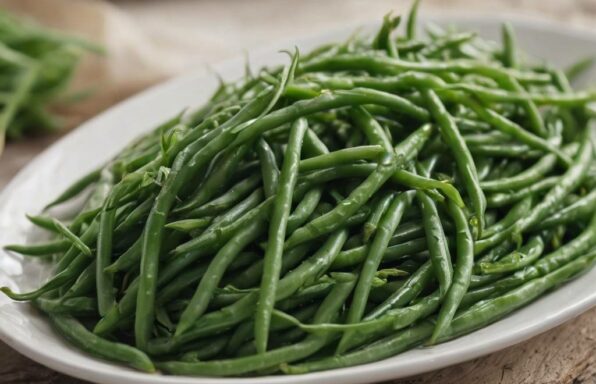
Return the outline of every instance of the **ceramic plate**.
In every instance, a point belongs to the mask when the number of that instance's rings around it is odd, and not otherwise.
[[[596,268],[590,272],[498,322],[464,337],[430,348],[417,349],[379,362],[355,367],[297,376],[279,376],[252,378],[200,378],[148,375],[90,357],[69,345],[53,332],[45,318],[25,304],[12,302],[0,294],[0,338],[19,352],[38,362],[58,371],[97,383],[161,383],[176,384],[275,383],[282,384],[313,382],[320,383],[362,383],[403,377],[437,369],[496,351],[534,336],[578,315],[596,304]],[[0,195],[0,245],[38,241],[41,237],[24,218],[25,213],[35,213],[74,180],[116,154],[127,142],[187,107],[202,104],[218,84],[214,76],[203,70],[176,78],[154,87],[114,107],[83,125],[40,155],[18,174]],[[432,19],[440,24],[453,23],[466,30],[473,30],[487,37],[498,39],[500,22],[507,19],[515,25],[521,46],[534,56],[544,58],[558,65],[565,65],[596,52],[596,34],[542,21],[490,15],[475,15],[452,17],[443,15]],[[0,283],[22,292],[36,287],[49,275],[48,266],[0,250]],[[305,39],[297,44],[303,52],[321,43],[342,40],[352,32],[353,28]],[[288,57],[278,53],[278,47],[267,51],[253,52],[250,56],[253,67],[283,62]],[[214,67],[226,79],[240,78],[243,71],[243,57]],[[378,26],[376,22],[367,27],[372,30]]]

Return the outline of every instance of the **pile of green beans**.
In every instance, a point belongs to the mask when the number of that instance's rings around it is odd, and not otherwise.
[[[55,262],[55,274],[35,291],[17,294],[6,286],[1,290],[14,300],[28,301],[48,315],[58,332],[91,354],[149,372],[205,376],[254,376],[278,373],[295,374],[356,365],[383,359],[415,347],[447,341],[492,323],[586,270],[596,262],[596,193],[594,186],[596,120],[590,120],[587,104],[596,101],[596,93],[574,91],[563,71],[520,58],[512,28],[503,26],[503,46],[471,34],[433,26],[425,39],[416,35],[416,2],[407,18],[405,34],[397,30],[400,19],[389,15],[373,38],[356,36],[342,43],[324,45],[301,57],[296,50],[285,68],[267,68],[233,83],[222,83],[211,99],[198,110],[176,116],[132,143],[106,164],[84,176],[49,203],[42,214],[29,217],[32,223],[56,235],[47,243],[8,246],[7,250]],[[77,215],[63,222],[51,216],[59,206],[81,200],[87,196]]]

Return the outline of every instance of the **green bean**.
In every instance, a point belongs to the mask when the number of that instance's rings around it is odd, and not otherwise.
[[[84,242],[68,228],[68,227],[58,220],[54,218],[48,218],[48,223],[50,223],[54,226],[55,232],[60,234],[75,247],[81,252],[87,256],[91,256],[92,252],[88,245]]]
[[[142,247],[142,237],[139,237],[133,244],[112,263],[109,265],[104,267],[104,272],[109,273],[115,273],[121,271],[127,271],[131,269],[138,261],[140,259]]]
[[[245,106],[232,118],[220,126],[207,133],[186,147],[177,155],[166,179],[150,213],[144,230],[140,281],[138,295],[137,315],[135,319],[135,336],[137,345],[143,348],[147,343],[153,318],[153,313],[159,254],[163,232],[163,228],[166,223],[167,216],[176,198],[178,192],[192,176],[202,169],[213,156],[224,148],[232,135],[231,131],[236,125],[259,115],[272,100],[273,92],[268,89]]]
[[[514,224],[520,219],[529,213],[532,207],[533,198],[531,194],[518,202],[511,208],[503,219],[486,228],[483,234],[483,238],[488,238],[510,227]]]
[[[12,299],[17,301],[32,300],[37,298],[44,294],[61,287],[70,282],[76,279],[78,275],[84,271],[87,265],[91,263],[91,259],[88,255],[83,254],[75,247],[72,245],[60,260],[56,268],[58,272],[49,280],[39,288],[33,291],[25,293],[15,293],[10,289],[6,287],[0,288],[0,290]],[[85,231],[81,237],[82,243],[91,243],[97,234],[97,226],[92,225],[98,222],[94,220],[93,224]]]
[[[441,306],[436,323],[435,328],[429,342],[434,344],[449,328],[449,326],[461,301],[469,286],[474,259],[474,242],[464,212],[454,204],[450,202],[448,206],[450,214],[456,226],[456,238],[457,254],[452,283]]]
[[[578,61],[566,68],[565,73],[566,77],[572,82],[579,77],[585,72],[592,68],[596,60],[596,56],[592,55],[584,58]]]
[[[370,216],[364,225],[363,230],[363,235],[364,243],[367,243],[370,238],[375,232],[380,221],[382,217],[386,212],[395,196],[395,193],[388,193],[383,195],[376,204]]]
[[[310,333],[345,332],[345,333],[354,332],[358,339],[356,342],[352,341],[350,347],[356,346],[366,342],[366,340],[391,331],[402,329],[410,325],[419,318],[426,317],[438,308],[440,297],[437,292],[408,307],[391,310],[381,318],[373,320],[356,323],[346,324],[326,323],[320,324],[305,324],[296,318],[281,311],[277,310],[273,313],[276,317],[290,323],[303,330]]]
[[[429,116],[427,111],[419,107],[407,100],[398,96],[383,92],[367,89],[356,88],[351,90],[328,92],[309,100],[303,100],[295,102],[291,107],[287,107],[276,110],[256,121],[250,123],[245,127],[243,126],[237,127],[238,134],[232,143],[233,147],[249,141],[268,130],[294,120],[300,117],[329,109],[355,105],[372,104],[377,104],[394,108],[423,122],[428,120]]]
[[[496,79],[503,79],[504,76],[510,75],[519,80],[524,82],[539,83],[546,83],[550,82],[550,76],[546,74],[542,74],[531,72],[504,68],[488,64],[484,64],[469,60],[451,60],[447,62],[439,61],[416,62],[393,58],[360,54],[340,54],[335,56],[325,57],[305,64],[300,67],[303,72],[354,70],[365,70],[373,74],[394,75],[407,71],[413,71],[433,73],[452,72],[457,74],[466,73],[474,73],[489,77]]]
[[[292,202],[293,191],[297,178],[303,139],[308,127],[306,119],[299,119],[292,126],[290,136],[279,179],[279,191],[276,195],[269,230],[268,242],[264,258],[263,273],[261,283],[260,295],[255,316],[255,343],[258,353],[264,353],[267,349],[267,345],[271,315],[275,300],[277,285],[281,268],[287,224]]]
[[[230,280],[229,284],[238,288],[246,288],[254,286],[258,284],[262,275],[264,261],[262,259],[257,261]],[[281,269],[282,273],[286,272],[297,265],[303,260],[309,249],[308,245],[305,244],[294,248],[284,253],[284,256],[282,260],[282,267]]]
[[[234,355],[238,349],[244,343],[251,338],[254,325],[252,322],[245,322],[238,326],[230,338],[226,348],[227,355]],[[300,321],[304,321],[313,317],[317,310],[317,305],[311,305],[300,309],[293,315]],[[277,331],[291,328],[293,324],[289,323],[286,321],[280,321],[277,317],[272,318],[271,329]]]
[[[148,214],[151,208],[154,198],[150,197],[137,206],[118,224],[114,230],[114,234],[121,234],[126,232],[130,229],[141,223]]]
[[[421,208],[423,215],[423,220],[428,248],[431,261],[435,275],[439,283],[440,291],[440,296],[444,297],[449,289],[453,276],[453,270],[451,262],[451,257],[445,235],[437,209],[433,201],[423,192],[417,191],[416,196]]]
[[[550,154],[545,156],[537,162],[531,167],[520,173],[512,177],[482,182],[480,184],[484,191],[489,192],[501,192],[520,189],[529,186],[543,178],[544,174],[548,173],[554,166],[556,162],[556,157],[552,154]]]
[[[187,233],[191,233],[194,231],[206,228],[210,225],[212,221],[212,217],[202,217],[204,218],[192,219],[184,219],[171,222],[165,225],[165,228],[171,229],[177,231]]]
[[[501,29],[503,45],[503,65],[507,67],[514,68],[518,66],[517,58],[517,54],[515,34],[513,28],[510,23],[503,23]]]
[[[397,28],[401,20],[401,16],[394,17],[393,18],[390,13],[384,16],[382,25],[379,31],[375,37],[372,44],[373,49],[385,50],[389,56],[394,57],[398,57],[398,51],[395,42],[391,37],[392,31]]]
[[[77,180],[56,198],[46,205],[43,209],[44,211],[50,208],[60,204],[69,200],[76,196],[92,184],[99,180],[101,172],[101,168],[92,171],[84,176]]]
[[[418,238],[406,242],[393,245],[387,248],[384,254],[383,261],[394,261],[409,255],[426,250],[427,246],[426,239],[422,238]],[[356,265],[364,261],[368,251],[368,246],[361,246],[341,252],[333,263],[332,268],[334,270]]]
[[[198,259],[224,244],[238,230],[254,220],[258,220],[268,214],[270,208],[273,200],[270,198],[258,206],[247,212],[237,219],[231,219],[233,223],[225,224],[223,219],[221,225],[213,225],[202,234],[191,242],[195,249],[185,252],[175,253],[176,257],[166,264],[158,280],[158,286],[162,285],[173,279],[179,273]],[[119,303],[118,308],[111,310],[111,314],[104,317],[97,325],[94,332],[102,334],[108,332],[114,328],[120,319],[131,314],[134,310],[135,306],[134,296],[138,291],[138,285],[131,284],[125,295]]]
[[[225,360],[217,360],[210,362],[187,363],[183,362],[167,362],[158,364],[159,368],[171,373],[191,375],[216,376],[229,375],[237,375],[276,366],[308,357],[326,345],[329,341],[329,337],[312,336],[299,343],[286,347],[276,349],[260,354]],[[353,288],[355,282],[351,281],[337,285],[321,304],[314,318],[314,323],[322,323],[327,322],[334,318]]]
[[[545,229],[552,228],[558,225],[573,223],[579,220],[584,220],[589,218],[596,208],[596,190],[593,190],[592,192],[570,205],[564,208],[535,224],[532,228],[541,229]]]
[[[524,305],[534,300],[540,295],[567,280],[571,277],[586,269],[593,264],[596,257],[596,251],[580,257],[543,276],[527,282],[519,287],[493,299],[482,301],[457,316],[452,323],[450,328],[440,341],[444,341],[474,330],[491,323]]]
[[[201,206],[222,191],[226,187],[230,180],[230,176],[235,169],[240,160],[244,157],[249,147],[245,145],[238,148],[233,148],[228,151],[220,158],[216,159],[211,172],[206,178],[193,195],[182,205],[175,208],[172,213],[180,213],[187,212],[192,209]]]
[[[401,220],[404,212],[411,203],[414,193],[412,192],[405,192],[394,198],[391,203],[387,211],[380,221],[378,230],[371,245],[357,283],[352,301],[346,319],[346,323],[356,323],[360,321],[364,313],[366,303],[371,287],[371,282],[376,272],[393,233]],[[340,354],[344,351],[350,341],[351,335],[347,332],[342,338],[337,348],[337,353]]]
[[[446,182],[436,180],[417,175],[413,173],[402,170],[399,170],[392,175],[391,180],[399,184],[412,188],[424,189],[428,193],[433,189],[437,189],[444,193],[450,200],[460,207],[464,207],[464,203],[457,189],[452,185]]]
[[[559,205],[563,198],[576,188],[577,188],[583,179],[586,173],[593,156],[593,141],[592,137],[596,129],[594,122],[589,122],[584,134],[581,145],[575,160],[571,167],[569,167],[566,173],[560,178],[558,182],[532,210],[529,215],[523,218],[516,223],[517,229],[521,231],[537,223],[548,215],[552,209]]]
[[[76,280],[73,285],[69,287],[67,291],[61,296],[61,299],[64,300],[75,297],[83,296],[88,294],[94,290],[95,286],[96,262],[94,261],[90,264],[89,264]],[[97,303],[95,307],[97,309]]]
[[[223,351],[227,344],[229,340],[225,337],[220,336],[199,342],[191,347],[188,348],[191,350],[185,353],[181,356],[181,361],[191,362],[195,362],[208,359],[216,356]]]
[[[487,203],[490,208],[498,208],[516,203],[517,202],[528,197],[552,188],[560,183],[562,177],[552,176],[543,179],[525,188],[509,193],[496,193],[487,197]]]
[[[355,162],[359,160],[378,160],[384,152],[383,148],[377,145],[370,145],[368,146],[363,146],[348,148],[313,157],[306,159],[300,161],[300,172],[306,172],[331,167],[340,164],[347,164]]]
[[[487,101],[496,102],[516,102],[531,101],[539,105],[553,105],[563,107],[575,107],[596,100],[596,94],[588,92],[562,93],[558,94],[529,93],[525,92],[513,91],[483,87],[478,85],[460,83],[445,86],[446,89],[463,90],[473,94]]]
[[[479,264],[480,269],[483,274],[498,274],[510,272],[518,270],[532,263],[540,257],[544,248],[544,242],[540,236],[532,236],[523,247],[504,257],[495,262],[483,262]]]
[[[396,160],[393,156],[388,156],[382,160],[374,171],[370,173],[366,180],[350,193],[349,197],[330,212],[312,221],[294,232],[286,242],[286,248],[290,248],[296,245],[332,231],[342,225],[346,218],[355,213],[384,183],[391,175],[395,173],[398,166],[408,155],[420,149],[431,131],[430,126],[425,125],[410,135],[396,148],[396,152],[403,155],[398,156]]]
[[[289,216],[287,226],[287,233],[293,233],[293,231],[305,223],[308,219],[313,213],[321,198],[322,192],[321,188],[313,188],[306,193],[302,199],[295,208],[291,215]]]
[[[252,175],[229,188],[227,192],[205,204],[192,210],[186,214],[186,216],[193,217],[199,217],[215,215],[220,213],[230,208],[249,193],[254,190],[261,180],[258,175]],[[266,192],[265,196],[270,196]]]
[[[68,250],[71,246],[71,242],[63,239],[64,240],[53,240],[48,242],[36,244],[28,245],[23,245],[13,244],[4,246],[3,249],[9,251],[16,252],[28,256],[49,256],[58,253],[64,252]]]
[[[96,275],[96,287],[98,310],[100,315],[104,316],[111,307],[116,303],[114,294],[113,283],[113,274],[104,270],[111,264],[111,260],[113,243],[113,233],[115,221],[116,208],[109,208],[110,200],[108,200],[100,215],[100,227],[97,240]]]
[[[379,360],[393,356],[420,344],[431,335],[433,328],[433,324],[429,321],[425,321],[420,324],[397,333],[380,340],[366,347],[345,355],[338,355],[319,360],[291,366],[283,365],[282,369],[285,373],[298,374],[358,365]]]
[[[101,212],[101,208],[98,208],[90,210],[86,210],[77,215],[72,221],[69,226],[69,229],[74,233],[82,233],[84,228],[90,225],[91,223],[97,216]]]
[[[514,288],[528,281],[545,275],[552,272],[556,269],[573,260],[582,253],[588,251],[596,245],[596,240],[593,235],[596,234],[596,216],[593,216],[589,225],[579,236],[545,256],[539,259],[532,265],[519,270],[512,275],[506,277],[484,286],[479,295],[472,291],[465,296],[475,295],[484,298],[507,289]]]
[[[114,183],[114,174],[112,170],[112,163],[101,170],[99,179],[97,180],[95,188],[92,193],[89,197],[84,207],[85,210],[91,210],[97,208],[102,207]]]
[[[69,316],[55,315],[50,315],[50,319],[55,328],[68,339],[81,349],[91,354],[110,360],[124,363],[142,371],[149,372],[155,372],[155,369],[149,357],[139,350],[128,345],[109,341],[97,336],[90,332],[80,323],[75,319]]]
[[[303,151],[307,157],[311,157],[316,156],[330,152],[327,147],[320,139],[314,131],[310,127],[306,133],[304,139],[303,147]]]
[[[150,354],[165,354],[177,349],[180,345],[216,331],[226,329],[232,326],[254,314],[255,305],[258,300],[258,292],[252,292],[233,304],[218,311],[207,314],[199,319],[192,329],[176,338],[172,338],[164,340],[154,340],[149,345]],[[347,237],[347,231],[339,230],[332,234],[317,252],[283,277],[279,282],[275,300],[280,301],[289,297],[301,287],[307,281],[311,281],[327,270],[341,249]]]
[[[490,145],[499,144],[510,140],[508,136],[498,131],[495,132],[487,133],[468,134],[468,135],[462,136],[468,146],[475,146]]]
[[[272,197],[262,202],[263,194],[262,189],[257,189],[242,201],[228,211],[212,220],[210,225],[200,236],[181,244],[172,251],[172,255],[179,255],[190,252],[200,252],[206,238],[212,239],[216,237],[222,228],[240,228],[239,224],[245,224],[256,215],[263,214],[270,209],[273,202]],[[223,230],[220,232],[229,232]]]
[[[480,236],[485,225],[484,214],[486,207],[486,199],[479,184],[479,181],[474,161],[453,120],[438,97],[433,91],[425,90],[423,93],[433,115],[439,124],[441,135],[449,147],[455,159],[460,174],[464,181],[466,190],[471,199],[476,219],[474,225],[477,231],[477,236]]]
[[[351,116],[358,128],[362,130],[370,144],[380,146],[385,153],[391,153],[393,146],[391,142],[383,130],[381,126],[372,116],[367,110],[360,106],[351,109]],[[379,157],[383,152],[377,154]]]
[[[406,34],[406,39],[410,40],[414,39],[416,35],[417,21],[417,17],[418,9],[420,1],[418,0],[414,0],[409,11],[407,19]]]
[[[443,36],[434,41],[422,49],[419,53],[421,56],[425,56],[431,58],[436,58],[440,56],[440,54],[449,53],[445,51],[451,50],[475,38],[477,34],[473,33],[463,32],[461,33],[456,33],[451,35]]]
[[[205,311],[213,295],[215,290],[227,268],[242,249],[257,238],[262,232],[262,222],[255,221],[235,234],[224,247],[223,246],[211,261],[192,298],[188,305],[183,312],[176,328],[176,335],[180,335],[190,328],[193,324]]]
[[[521,159],[525,160],[528,159],[535,159],[540,158],[545,155],[542,151],[532,150],[528,146],[523,144],[508,143],[506,144],[493,144],[471,145],[469,147],[470,152],[474,155],[479,156],[488,157],[487,156],[500,158]]]
[[[274,195],[278,185],[279,174],[280,172],[276,162],[275,154],[274,154],[269,144],[262,138],[257,141],[257,149],[261,166],[261,170],[264,192],[267,197]]]
[[[355,213],[385,182],[396,170],[398,163],[391,155],[380,162],[376,170],[361,184],[351,192],[349,196],[331,211],[318,218],[315,219],[304,226],[295,230],[286,242],[285,248],[289,249],[301,243],[308,241],[339,228],[344,224],[346,219]]]
[[[529,123],[529,128],[540,137],[548,137],[548,133],[541,115],[535,103],[531,100],[523,100],[519,102],[524,110],[525,109]],[[516,79],[509,75],[504,78],[501,83],[505,88],[525,95],[527,93],[525,89]],[[562,162],[567,165],[570,163],[570,159],[561,157]],[[561,153],[554,152],[560,157]]]
[[[97,310],[97,303],[95,299],[88,297],[71,297],[73,298],[59,299],[37,299],[33,302],[37,307],[48,314],[61,315],[73,315],[71,316],[80,315],[87,316],[96,314]]]
[[[364,317],[365,321],[378,318],[391,309],[403,307],[417,297],[421,292],[433,278],[433,272],[432,263],[429,261],[421,265],[415,273],[413,273],[403,285]]]

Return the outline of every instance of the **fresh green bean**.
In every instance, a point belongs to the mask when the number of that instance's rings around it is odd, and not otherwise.
[[[395,196],[395,194],[391,193],[387,193],[379,199],[370,216],[364,225],[363,230],[363,239],[366,244],[370,238],[375,232],[380,221],[382,217],[386,212]]]
[[[332,152],[322,155],[305,159],[300,161],[300,172],[306,172],[326,168],[340,164],[347,164],[355,162],[359,160],[378,160],[384,152],[383,147],[376,145],[370,145],[368,146],[363,146],[348,148]]]
[[[255,240],[262,232],[262,222],[256,221],[242,229],[233,237],[229,241],[217,254],[212,260],[198,286],[190,302],[182,314],[176,328],[176,335],[180,335],[190,328],[203,313],[206,310],[216,288],[227,268],[242,249]]]
[[[469,286],[474,259],[474,242],[464,212],[454,204],[450,202],[448,206],[450,214],[456,226],[456,242],[457,254],[452,283],[441,306],[433,334],[430,339],[430,343],[435,343],[449,328],[449,326],[461,301]]]
[[[431,261],[435,275],[439,283],[440,291],[440,296],[444,297],[449,289],[453,276],[453,268],[451,262],[451,257],[445,235],[437,208],[432,200],[423,192],[417,191],[416,196],[421,208],[423,215],[423,220],[428,248]]]
[[[270,321],[276,294],[277,285],[281,268],[287,223],[291,207],[293,191],[297,178],[303,139],[308,127],[306,119],[299,119],[292,126],[290,136],[279,179],[280,186],[275,198],[269,230],[268,242],[264,258],[263,273],[261,283],[260,295],[255,316],[255,342],[258,353],[264,353],[267,348]]]
[[[495,262],[484,262],[479,264],[480,269],[483,274],[500,274],[515,271],[529,265],[540,257],[544,248],[544,242],[540,236],[532,236],[523,247],[504,257]]]
[[[275,156],[270,146],[265,140],[261,138],[257,142],[257,147],[260,163],[264,190],[267,197],[274,195],[278,185],[279,173],[280,173]]]
[[[155,372],[155,368],[149,357],[139,350],[124,344],[108,341],[90,332],[80,323],[75,319],[69,316],[55,315],[50,315],[50,319],[55,328],[67,338],[80,348],[89,353],[106,359],[124,363],[142,371],[149,372]]]
[[[36,244],[28,245],[21,245],[15,244],[7,245],[2,248],[5,250],[10,251],[22,254],[28,256],[49,256],[58,253],[67,251],[71,246],[71,242],[67,240],[54,240],[48,242]]]
[[[63,192],[57,197],[49,203],[44,207],[44,211],[69,200],[76,196],[92,184],[99,180],[101,172],[101,168],[92,171],[79,179],[72,184]]]
[[[386,248],[392,235],[402,218],[404,212],[411,203],[415,193],[409,192],[405,192],[394,198],[391,203],[387,211],[380,221],[378,230],[374,238],[369,250],[357,283],[354,294],[346,319],[346,323],[356,323],[360,321],[364,313],[365,307],[371,287],[371,282],[383,257]],[[337,348],[337,353],[340,354],[344,351],[350,341],[351,333],[346,333],[342,338]]]
[[[443,138],[449,146],[454,157],[460,174],[464,180],[466,190],[471,199],[475,215],[475,221],[474,225],[477,231],[477,236],[481,236],[482,231],[485,225],[484,214],[486,207],[486,199],[480,185],[474,161],[453,120],[438,97],[433,91],[425,90],[424,94],[433,115],[439,124],[441,134]]]

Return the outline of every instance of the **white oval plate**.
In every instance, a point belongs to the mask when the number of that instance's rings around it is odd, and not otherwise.
[[[413,350],[379,362],[348,368],[296,376],[277,376],[253,378],[199,378],[149,375],[92,358],[69,345],[50,328],[45,318],[24,303],[15,303],[0,294],[0,338],[19,352],[38,362],[58,371],[97,383],[151,383],[186,384],[274,383],[283,384],[312,382],[321,383],[362,383],[403,377],[441,368],[499,350],[534,336],[578,315],[596,304],[595,269],[497,323],[466,336],[434,347]],[[25,219],[25,213],[36,213],[52,198],[78,177],[107,160],[133,138],[187,107],[204,102],[217,84],[212,74],[201,71],[179,77],[152,88],[114,107],[83,125],[40,155],[18,174],[0,195],[0,245],[39,240],[40,236]],[[515,25],[521,46],[536,57],[542,57],[558,65],[566,65],[579,58],[596,53],[596,33],[574,30],[553,23],[507,17]],[[48,266],[0,250],[0,285],[7,285],[19,291],[34,289],[48,276]],[[442,16],[429,18],[439,23],[452,23],[498,40],[500,20],[491,15],[470,15],[463,17]],[[301,41],[298,45],[303,51],[327,41],[340,41],[353,32],[353,27]],[[253,68],[288,60],[275,49],[251,54]],[[243,71],[243,58],[222,63],[214,68],[226,79],[239,78]],[[379,23],[373,23],[367,29],[373,30]]]

